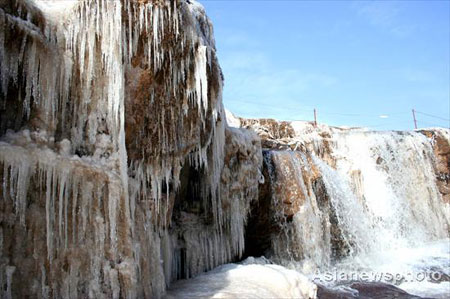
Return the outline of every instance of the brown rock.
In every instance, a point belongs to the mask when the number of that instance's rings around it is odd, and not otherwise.
[[[421,130],[420,132],[425,135],[432,140],[433,150],[436,158],[436,164],[435,169],[437,182],[439,190],[443,197],[443,201],[450,204],[450,143],[449,134],[443,130]]]

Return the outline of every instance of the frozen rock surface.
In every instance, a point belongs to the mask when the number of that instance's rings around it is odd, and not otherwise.
[[[0,220],[0,269],[1,297],[128,298],[159,298],[172,281],[195,276],[205,271],[240,258],[244,250],[244,229],[251,201],[257,200],[262,160],[259,137],[244,129],[227,128],[222,101],[222,74],[216,57],[212,26],[201,5],[195,1],[123,0],[113,1],[91,0],[80,1],[20,0],[2,0],[0,4]]]

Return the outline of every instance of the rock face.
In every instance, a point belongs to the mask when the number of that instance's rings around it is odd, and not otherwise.
[[[264,255],[281,264],[292,264],[305,273],[327,268],[346,258],[362,255],[397,246],[413,246],[428,240],[436,240],[449,237],[450,215],[446,206],[448,202],[449,147],[450,143],[448,131],[441,129],[419,132],[372,132],[356,128],[343,129],[304,122],[280,122],[273,120],[250,120],[234,118],[234,124],[256,131],[262,139],[265,183],[260,188],[258,205],[253,205],[247,231],[247,255]]]
[[[289,122],[285,121],[276,121],[272,119],[248,119],[240,118],[240,126],[244,128],[250,128],[256,132],[261,138],[263,148],[280,149],[284,149],[288,148],[288,142],[295,136],[295,132]]]
[[[223,78],[216,56],[211,24],[201,6],[194,1],[53,1],[2,0],[0,6],[0,176],[3,183],[0,187],[0,277],[2,297],[93,297],[97,298],[140,297],[159,297],[173,280],[191,277],[219,265],[239,258],[244,252],[244,229],[251,202],[257,199],[262,159],[259,137],[247,130],[227,128],[221,99]]]
[[[443,201],[450,204],[450,143],[449,130],[441,129],[434,129],[432,130],[421,130],[420,132],[432,140],[433,149],[436,159],[436,165],[435,170],[438,183],[439,190],[443,197]]]
[[[368,298],[377,299],[388,298],[411,299],[419,299],[423,297],[421,297],[412,295],[392,285],[384,283],[364,283],[358,282],[350,285],[345,291],[339,290],[330,290],[323,287],[319,287],[317,294],[317,298],[322,299],[340,299],[363,298]]]

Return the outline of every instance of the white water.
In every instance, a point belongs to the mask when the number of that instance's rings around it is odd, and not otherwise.
[[[450,250],[450,239],[438,240],[440,241],[429,242],[421,246],[413,247],[406,247],[386,250],[344,259],[336,263],[331,267],[323,270],[319,270],[314,274],[309,276],[314,282],[331,288],[335,288],[339,289],[343,286],[348,285],[355,281],[370,282],[380,282],[392,284],[414,295],[427,297],[440,298],[447,298],[450,288],[450,283],[447,276],[450,275],[450,264],[449,260]]]
[[[444,204],[436,184],[436,175],[433,167],[435,158],[430,141],[423,135],[419,133],[406,133],[387,132],[383,133],[361,133],[343,134],[337,137],[335,153],[337,160],[337,176],[350,178],[358,200],[364,205],[374,228],[380,235],[383,249],[423,244],[424,241],[430,241],[448,237],[449,214],[448,205]],[[362,184],[348,176],[353,171],[360,171]]]
[[[449,204],[444,202],[436,184],[435,161],[431,140],[419,133],[381,132],[357,132],[347,131],[333,134],[329,141],[332,160],[318,158],[324,151],[322,140],[315,140],[316,153],[271,152],[272,164],[277,175],[296,164],[297,172],[294,176],[301,193],[306,195],[304,206],[283,229],[289,235],[278,237],[274,243],[275,256],[277,261],[295,268],[304,273],[309,273],[311,278],[320,278],[319,283],[332,286],[348,283],[352,280],[381,281],[392,283],[413,294],[428,296],[442,296],[450,291],[449,281],[433,281],[430,277],[440,278],[450,273],[449,257],[450,253],[449,232],[450,215]],[[315,166],[319,172],[329,198],[330,211],[323,207],[313,208],[325,199],[310,186]],[[330,226],[338,226],[339,247],[346,246],[343,256],[332,257],[331,253],[333,248]],[[336,221],[330,221],[335,213]],[[275,203],[278,195],[273,193]],[[305,159],[310,154],[311,159]]]

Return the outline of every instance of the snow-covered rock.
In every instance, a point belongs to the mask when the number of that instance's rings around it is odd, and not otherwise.
[[[166,296],[167,299],[184,297],[187,298],[298,298],[311,299],[316,298],[317,286],[308,280],[309,279],[298,272],[278,265],[266,264],[261,263],[259,260],[253,261],[246,260],[243,264],[228,264],[190,280],[186,280],[175,283]]]

